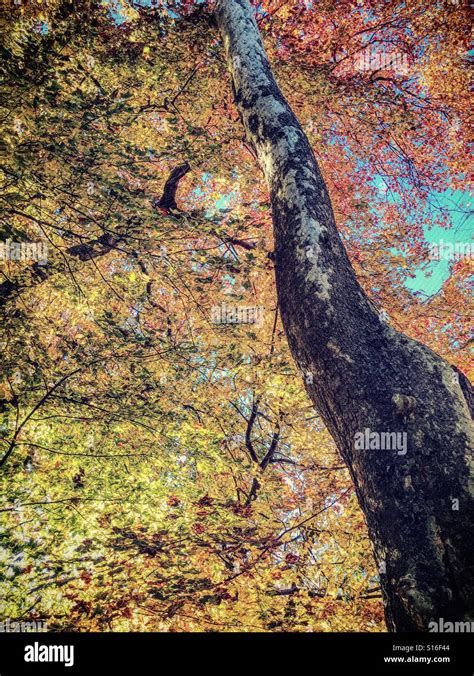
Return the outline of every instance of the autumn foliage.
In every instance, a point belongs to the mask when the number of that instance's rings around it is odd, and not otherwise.
[[[304,378],[293,364],[279,317],[273,273],[271,216],[267,191],[236,112],[210,2],[65,2],[24,2],[2,14],[1,66],[6,83],[1,98],[1,240],[48,242],[47,266],[11,260],[0,261],[1,346],[0,417],[3,540],[0,548],[2,616],[46,619],[50,629],[82,631],[384,631],[382,602],[367,533],[348,472],[304,391]],[[467,7],[449,2],[348,0],[313,2],[270,0],[253,4],[278,81],[309,137],[327,182],[340,232],[359,279],[371,299],[397,328],[424,342],[469,374],[467,283],[473,264],[468,258],[451,263],[447,280],[430,299],[406,285],[430,261],[426,229],[453,227],[453,213],[465,209],[459,194],[466,189],[468,99],[465,60],[469,30]],[[263,307],[263,326],[211,323],[212,308],[223,303]],[[375,48],[405,54],[408,71],[358,69],[357,54]],[[159,205],[169,174],[189,162],[177,184],[176,207]],[[448,191],[456,205],[452,211],[436,197]]]

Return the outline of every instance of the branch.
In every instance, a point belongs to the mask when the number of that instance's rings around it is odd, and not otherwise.
[[[158,208],[165,210],[177,209],[176,198],[176,193],[179,182],[190,170],[190,166],[188,162],[185,163],[176,167],[171,173],[165,184],[162,196],[156,204]]]
[[[39,408],[40,408],[59,386],[60,386],[69,378],[81,371],[83,367],[81,366],[70,373],[65,375],[50,388],[46,393],[37,403],[27,415],[15,431],[12,438],[7,451],[0,461],[0,467],[4,465],[15,447],[17,438],[25,425]]]
[[[251,435],[254,424],[258,414],[258,399],[253,403],[250,417],[248,421],[247,428],[245,434],[245,441],[246,447],[249,453],[251,458],[255,463],[259,463],[258,457],[253,446],[251,439]]]
[[[256,242],[251,242],[237,238],[231,237],[229,237],[225,239],[226,243],[228,243],[232,244],[234,246],[238,246],[246,250],[253,250],[256,246]]]
[[[122,234],[106,232],[96,239],[83,243],[71,246],[65,249],[64,253],[81,261],[85,261],[106,255],[120,243],[126,236]],[[38,285],[55,273],[63,269],[48,268],[35,263],[27,269],[26,278],[13,280],[7,279],[0,284],[0,307],[4,305],[17,293],[26,288],[30,288]],[[165,183],[163,194],[157,204],[160,208],[167,209],[176,208],[176,193],[180,179],[190,170],[190,166],[187,162],[174,168]],[[27,214],[20,214],[31,220],[35,220]]]
[[[277,422],[277,427],[273,435],[271,443],[269,448],[261,463],[262,470],[265,470],[268,464],[273,461],[273,457],[277,447],[279,441],[280,435],[280,426]]]

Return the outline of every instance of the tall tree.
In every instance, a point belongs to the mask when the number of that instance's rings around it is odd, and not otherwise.
[[[471,619],[474,578],[470,553],[473,549],[473,509],[471,445],[472,423],[469,407],[469,381],[429,348],[399,333],[383,320],[358,283],[338,233],[328,191],[305,133],[274,80],[249,0],[218,0],[215,15],[223,38],[237,106],[248,137],[254,146],[270,192],[274,227],[276,280],[281,314],[293,356],[301,369],[313,377],[305,379],[308,393],[334,439],[350,471],[367,522],[380,572],[388,627],[397,631],[426,630],[433,619],[466,620]],[[355,440],[366,430],[378,433],[399,433],[407,446],[399,451],[358,449]]]
[[[0,479],[0,518],[7,523],[0,553],[0,596],[6,600],[5,616],[46,620],[53,629],[172,631],[376,631],[384,629],[378,575],[351,477],[307,395],[288,348],[276,297],[271,213],[268,192],[233,103],[217,28],[211,21],[215,1],[177,0],[144,6],[139,0],[109,2],[55,0],[20,4],[1,16],[0,65],[5,86],[1,99],[0,238],[15,245],[0,263]],[[453,3],[323,1],[311,3],[251,0],[276,78],[309,138],[330,195],[338,229],[359,282],[375,305],[384,308],[391,324],[469,373],[467,292],[468,258],[432,263],[430,240],[464,223],[467,102],[464,60],[469,34],[467,8]],[[215,324],[211,319],[222,303],[260,307],[264,317],[263,325]],[[409,279],[444,265],[450,278],[427,300]],[[47,265],[15,257],[17,243],[48,243]],[[380,69],[379,50],[408,58],[409,69]]]

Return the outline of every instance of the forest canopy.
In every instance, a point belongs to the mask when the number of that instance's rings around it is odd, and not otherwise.
[[[45,620],[52,631],[385,631],[378,569],[349,472],[304,388],[313,374],[300,371],[290,353],[275,288],[272,216],[268,191],[237,110],[211,2],[108,0],[103,1],[17,0],[3,5],[1,21],[0,177],[1,279],[0,463],[2,472],[0,575],[1,616]],[[466,62],[470,27],[467,5],[446,1],[264,0],[251,3],[275,77],[309,139],[330,194],[338,230],[360,284],[385,322],[428,346],[468,376],[471,372],[468,297],[473,257],[453,255],[444,266],[439,247],[462,239],[468,213],[467,183],[469,98]]]

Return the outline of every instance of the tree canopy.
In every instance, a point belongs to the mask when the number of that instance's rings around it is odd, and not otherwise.
[[[384,630],[383,607],[365,524],[347,470],[305,391],[304,378],[292,360],[280,319],[275,286],[270,205],[266,187],[238,117],[210,2],[22,1],[1,15],[1,241],[47,243],[47,263],[2,260],[0,285],[2,368],[0,387],[3,537],[0,586],[6,616],[46,618],[49,628],[89,630],[266,631]],[[465,62],[470,27],[467,7],[449,2],[348,0],[313,2],[267,0],[252,3],[276,78],[309,137],[331,196],[339,230],[359,281],[373,303],[393,326],[428,345],[468,375],[469,371],[468,257],[452,260],[447,280],[427,298],[412,282],[432,259],[427,232],[434,227],[452,233],[467,213],[468,84]],[[211,312],[222,305],[262,307],[262,325],[215,323]],[[373,56],[388,52],[400,58],[394,64]]]

